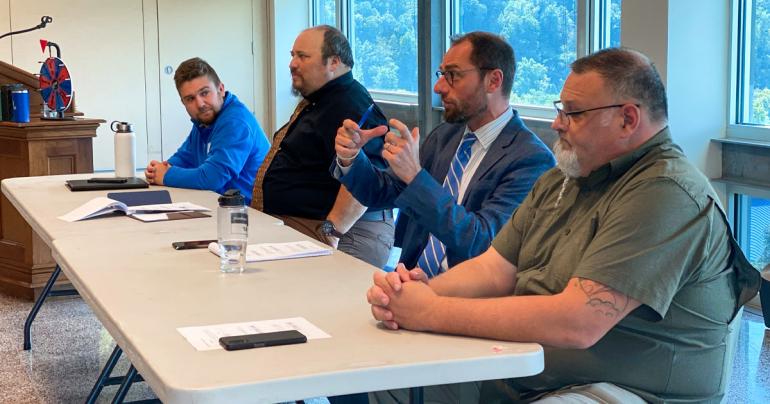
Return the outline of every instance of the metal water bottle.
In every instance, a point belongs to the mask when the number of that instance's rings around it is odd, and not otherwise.
[[[136,138],[133,129],[133,125],[127,122],[113,121],[110,126],[111,130],[115,133],[114,143],[115,161],[115,176],[124,178],[135,177],[136,167],[135,158]]]
[[[244,270],[248,236],[248,215],[244,196],[236,189],[230,189],[218,198],[219,206],[217,213],[219,254],[221,259],[220,262],[220,268],[221,272],[241,272]]]

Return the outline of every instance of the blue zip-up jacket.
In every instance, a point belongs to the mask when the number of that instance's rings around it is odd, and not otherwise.
[[[246,199],[246,205],[250,204],[253,185],[257,171],[270,147],[268,140],[256,119],[244,104],[240,102],[234,94],[226,92],[223,105],[212,125],[204,125],[192,119],[193,126],[185,142],[168,161],[171,165],[164,178],[164,185],[176,187],[212,190],[222,195],[226,190],[234,188],[239,189]]]

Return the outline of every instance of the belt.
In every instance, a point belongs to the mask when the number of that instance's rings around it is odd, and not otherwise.
[[[388,209],[386,210],[368,211],[361,216],[358,220],[365,221],[385,221],[391,219],[393,219],[394,215],[392,210]]]

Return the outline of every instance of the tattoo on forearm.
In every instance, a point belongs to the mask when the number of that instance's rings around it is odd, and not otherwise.
[[[576,286],[580,288],[585,294],[587,298],[586,305],[593,307],[598,313],[604,316],[613,318],[622,314],[626,309],[629,303],[629,298],[613,289],[590,280],[586,279],[578,278]]]

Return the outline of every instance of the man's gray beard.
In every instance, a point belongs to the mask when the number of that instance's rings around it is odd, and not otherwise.
[[[557,138],[553,146],[554,153],[557,161],[557,167],[562,171],[564,175],[570,178],[576,178],[580,177],[581,169],[577,156],[574,150],[567,150],[563,148],[561,139]]]
[[[303,95],[296,89],[296,88],[292,86],[291,90],[291,94],[296,97],[299,97]]]

